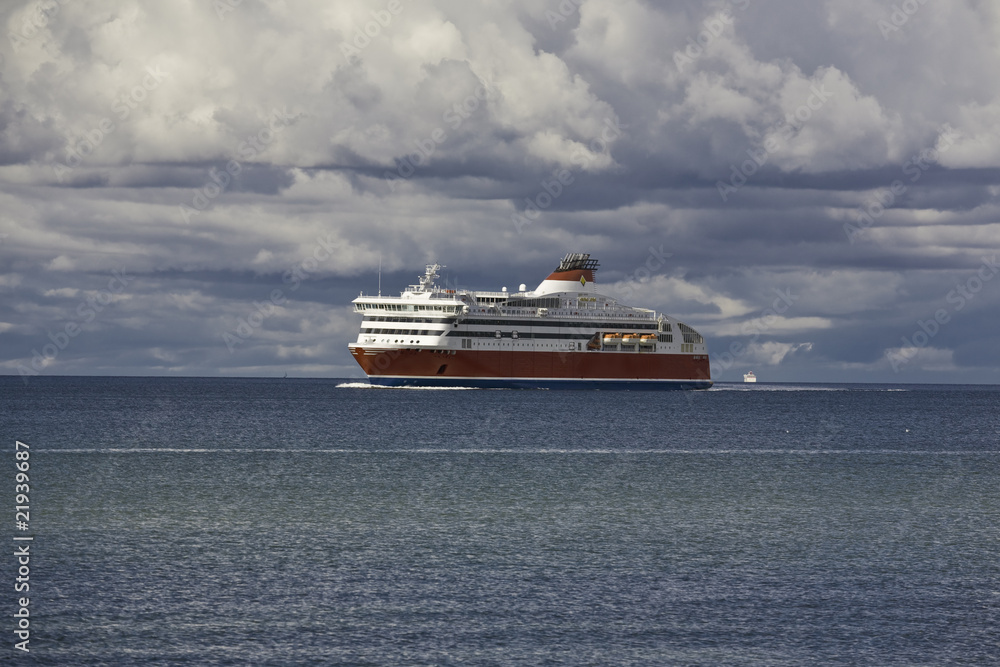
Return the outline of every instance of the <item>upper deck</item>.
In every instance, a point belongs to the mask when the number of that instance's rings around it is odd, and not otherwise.
[[[533,349],[580,348],[583,338],[596,345],[602,331],[609,334],[601,349],[628,349],[633,336],[645,335],[640,346],[647,345],[656,351],[656,343],[666,344],[661,352],[673,352],[674,333],[679,332],[676,351],[682,353],[704,352],[704,340],[696,331],[678,320],[650,309],[621,304],[614,298],[597,292],[593,277],[597,262],[586,255],[567,255],[559,267],[536,290],[528,291],[523,283],[518,292],[442,288],[434,283],[441,265],[428,265],[424,276],[397,296],[371,296],[362,294],[353,300],[355,311],[364,315],[357,344],[409,345],[439,349],[496,347],[524,349],[529,341],[535,341]],[[479,340],[486,337],[494,338],[495,342]],[[615,334],[623,337],[621,341],[614,340]]]
[[[646,319],[652,321],[657,319],[656,311],[621,304],[614,298],[596,292],[592,274],[597,262],[590,259],[586,264],[591,281],[563,280],[555,273],[543,282],[543,286],[567,288],[560,291],[527,291],[524,284],[518,292],[472,290],[443,288],[435,284],[441,264],[428,265],[418,284],[408,286],[398,297],[361,295],[353,300],[356,312],[368,315],[372,314],[397,313],[401,316],[424,317],[430,313],[456,317],[472,314],[516,318],[530,316],[580,320],[629,319]]]

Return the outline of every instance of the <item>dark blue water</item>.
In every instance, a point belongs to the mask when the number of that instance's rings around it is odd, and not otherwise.
[[[1000,655],[1000,387],[836,385],[724,385],[702,393],[365,389],[330,380],[82,378],[0,378],[0,409],[9,511],[1,538],[13,553],[14,439],[31,446],[31,653],[14,652],[15,558],[2,557],[0,604],[7,618],[0,655],[36,664],[608,665],[998,664]]]

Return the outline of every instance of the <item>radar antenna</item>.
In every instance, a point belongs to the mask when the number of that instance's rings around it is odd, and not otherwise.
[[[562,272],[574,270],[596,270],[599,265],[598,260],[590,258],[590,254],[586,253],[568,253],[561,261],[555,272]]]
[[[442,265],[436,263],[426,265],[426,272],[424,276],[418,278],[420,282],[420,286],[423,291],[428,291],[434,284],[435,279],[440,277],[436,271],[445,267]]]

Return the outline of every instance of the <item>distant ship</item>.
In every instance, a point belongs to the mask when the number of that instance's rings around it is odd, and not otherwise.
[[[744,383],[756,383],[757,379],[753,371],[748,371],[744,376]]]
[[[594,275],[599,263],[588,254],[567,254],[555,269],[535,290],[527,291],[524,283],[516,293],[441,288],[435,284],[441,264],[428,265],[418,284],[410,286],[397,297],[361,295],[353,300],[355,311],[363,315],[358,338],[348,347],[372,384],[391,386],[460,386],[498,388],[707,389],[712,386],[706,342],[696,330],[673,318],[644,308],[626,306],[596,291]]]

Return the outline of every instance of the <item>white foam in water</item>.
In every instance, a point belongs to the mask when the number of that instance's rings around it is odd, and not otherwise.
[[[364,382],[349,382],[336,385],[336,388],[367,389],[395,389],[418,390],[434,390],[438,391],[445,390],[469,390],[478,389],[475,387],[467,387],[459,386],[441,387],[423,386],[419,387],[415,386],[400,386],[396,387],[381,385],[375,385]]]
[[[852,391],[849,387],[832,387],[789,385],[764,385],[752,383],[742,384],[734,383],[732,384],[717,384],[706,391]],[[435,391],[452,390],[479,390],[484,389],[479,387],[453,386],[391,386],[372,384],[365,382],[347,382],[336,385],[337,388],[360,389],[390,389],[413,390],[431,390]],[[910,391],[905,389],[884,389],[871,391]]]
[[[743,384],[716,384],[707,391],[850,391],[850,389],[842,387],[825,387],[790,385],[763,385],[756,383],[747,383]]]

